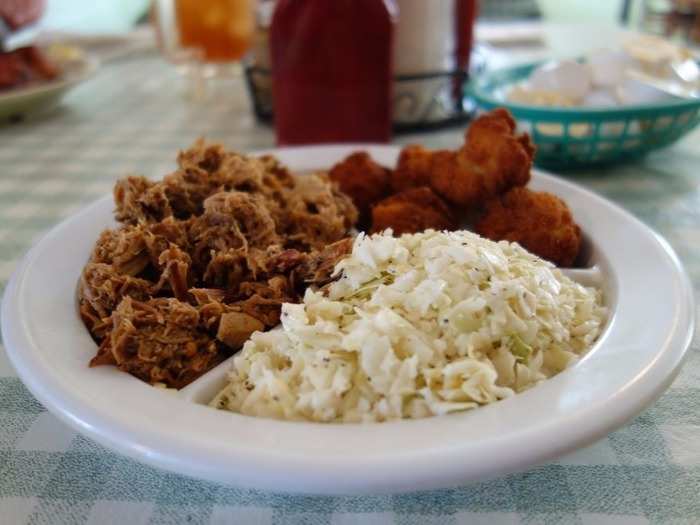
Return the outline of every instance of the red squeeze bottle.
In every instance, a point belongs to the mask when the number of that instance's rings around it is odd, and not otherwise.
[[[455,33],[457,37],[456,57],[457,71],[468,72],[471,53],[473,42],[473,34],[475,22],[478,12],[478,0],[456,0],[455,11],[455,23],[456,21]],[[462,100],[465,78],[456,78],[454,85],[454,95],[457,100]]]
[[[456,21],[457,48],[456,52],[457,58],[457,64],[459,69],[465,71],[468,69],[473,40],[473,32],[475,20],[478,12],[478,4],[477,0],[457,0],[455,21]]]
[[[339,142],[389,142],[391,131],[392,49],[395,8],[392,0],[279,0],[274,11],[270,32],[275,126],[279,145]]]

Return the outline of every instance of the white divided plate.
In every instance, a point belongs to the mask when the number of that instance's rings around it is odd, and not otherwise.
[[[669,386],[679,369],[693,334],[694,307],[691,286],[676,255],[665,241],[625,211],[594,194],[550,175],[535,171],[531,187],[556,193],[568,202],[587,237],[588,269],[569,271],[573,279],[602,286],[612,313],[604,335],[584,359],[569,369],[533,389],[490,406],[448,416],[374,424],[321,424],[260,419],[215,410],[204,405],[223,380],[227,362],[178,393],[156,389],[112,367],[87,368],[97,348],[77,315],[76,282],[101,229],[113,226],[111,197],[104,198],[56,227],[28,253],[8,284],[2,307],[2,333],[8,354],[22,380],[43,405],[80,432],[132,458],[179,473],[242,486],[281,491],[323,493],[365,493],[409,491],[451,486],[517,471],[554,458],[599,439],[625,423],[653,401]],[[326,168],[359,147],[355,145],[280,149],[273,152],[295,171]],[[381,163],[394,165],[398,147],[364,147]]]

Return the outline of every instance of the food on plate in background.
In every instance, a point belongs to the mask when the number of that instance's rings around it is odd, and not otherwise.
[[[214,407],[259,417],[325,422],[364,422],[426,417],[471,409],[501,400],[528,389],[564,370],[589,350],[601,333],[607,314],[600,291],[574,283],[553,266],[512,243],[495,243],[467,231],[427,232],[393,237],[389,232],[355,238],[352,254],[335,265],[339,277],[324,291],[307,290],[302,304],[285,304],[282,308],[282,329],[255,333],[233,360],[227,384],[210,403]]]
[[[623,51],[633,60],[637,61],[641,68],[649,73],[661,76],[674,74],[672,65],[694,57],[692,50],[660,36],[646,34],[625,40],[622,45]]]
[[[327,283],[335,262],[349,250],[349,244],[343,241],[357,220],[357,213],[349,198],[336,190],[324,173],[297,177],[271,157],[252,158],[199,142],[178,156],[178,169],[157,182],[141,177],[126,177],[115,184],[116,218],[122,225],[102,233],[81,276],[79,291],[81,317],[100,348],[90,365],[114,365],[145,381],[179,389],[232,354],[253,331],[278,325],[281,303],[298,301],[307,285]]]
[[[0,53],[0,91],[44,81],[52,80],[59,75],[59,71],[47,58],[40,49],[33,46],[18,49],[10,52]]]
[[[34,34],[30,30],[37,22],[45,8],[45,0],[23,0],[19,1],[0,2],[0,91],[12,88],[49,80],[56,78],[59,73],[58,69],[50,62],[39,48],[26,41],[29,37],[33,38]]]
[[[571,266],[575,261],[581,246],[581,234],[566,204],[555,196],[523,189],[530,179],[530,172],[535,150],[527,134],[516,135],[513,118],[506,110],[498,109],[478,117],[467,130],[464,145],[456,151],[441,150],[431,151],[420,145],[408,145],[401,150],[395,169],[389,172],[393,194],[380,201],[378,197],[384,190],[375,194],[355,189],[371,185],[380,172],[384,181],[384,170],[370,159],[366,152],[354,153],[331,169],[342,188],[351,188],[349,194],[361,210],[371,207],[371,224],[359,224],[367,231],[376,232],[391,229],[395,235],[419,232],[429,229],[453,230],[465,225],[475,225],[477,231],[493,240],[506,240],[518,242],[533,253],[560,266]]]
[[[544,192],[535,192],[525,188],[517,187],[497,198],[487,202],[483,214],[475,225],[475,231],[484,237],[494,240],[505,240],[518,243],[532,253],[563,267],[572,266],[579,252],[581,243],[581,229],[574,221],[568,206],[557,196]]]

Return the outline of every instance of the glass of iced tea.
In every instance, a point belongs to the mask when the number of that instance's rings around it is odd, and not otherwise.
[[[251,46],[254,30],[254,0],[174,0],[177,27],[182,47],[200,49],[205,60],[209,62],[231,62],[240,60]]]
[[[194,96],[203,96],[206,79],[217,76],[226,76],[238,71],[236,66],[252,45],[255,28],[255,12],[256,0],[153,0],[152,16],[157,34],[159,46],[166,59],[175,64],[186,76],[190,81],[190,91],[194,90]]]

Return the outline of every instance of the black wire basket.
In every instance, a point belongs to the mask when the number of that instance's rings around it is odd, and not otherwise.
[[[428,73],[409,75],[397,75],[394,80],[393,107],[393,130],[398,133],[437,129],[463,123],[471,119],[475,107],[463,92],[469,77],[484,69],[485,59],[477,48],[472,54],[469,71],[459,71]],[[270,70],[248,62],[245,66],[245,76],[255,115],[260,122],[271,123],[274,118],[274,109],[272,93],[272,80]]]

